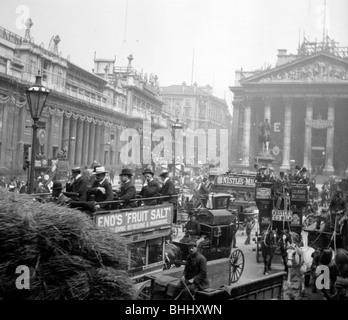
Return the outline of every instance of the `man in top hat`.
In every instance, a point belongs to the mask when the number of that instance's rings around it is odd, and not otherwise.
[[[176,223],[177,221],[177,208],[176,206],[177,202],[177,198],[171,196],[175,195],[175,188],[174,184],[169,177],[169,171],[165,169],[161,171],[160,176],[161,177],[163,181],[163,185],[160,191],[161,196],[169,196],[163,201],[171,203],[174,205],[174,209],[173,222]]]
[[[96,176],[95,177],[95,181],[91,187],[87,192],[88,195],[94,195],[94,198],[96,202],[112,201],[114,200],[114,196],[112,186],[111,184],[106,177],[106,173],[109,172],[105,170],[105,167],[95,167],[95,172],[91,173]],[[110,205],[106,204],[97,205],[96,203],[95,208],[97,210],[101,208],[106,208]]]
[[[82,176],[80,167],[76,167],[71,170],[71,179],[67,182],[66,187],[66,191],[69,192],[77,193],[79,195],[75,196],[72,196],[71,199],[75,201],[86,201],[87,199],[87,191],[88,179],[86,176]]]
[[[156,182],[153,178],[154,174],[151,169],[147,168],[148,169],[145,169],[143,173],[145,180],[145,182],[139,194],[144,198],[154,197],[158,195],[161,189],[161,188],[158,182]],[[156,205],[158,200],[154,199],[152,200],[144,200],[145,205]]]
[[[54,181],[53,184],[52,189],[51,187],[52,195],[50,201],[60,206],[65,205],[71,200],[62,193],[63,187],[62,183],[59,181]]]
[[[191,242],[188,244],[188,248],[189,254],[185,266],[181,280],[182,284],[181,288],[183,289],[181,294],[183,299],[192,299],[197,291],[209,288],[210,284],[207,275],[207,259],[203,255],[199,253],[196,242]]]
[[[136,199],[137,195],[135,186],[132,183],[131,179],[133,175],[130,169],[126,168],[124,168],[119,175],[120,179],[121,186],[119,195],[116,199],[123,200],[124,200],[123,207],[125,208],[129,208],[136,207],[136,202],[134,201],[129,201],[132,199]]]

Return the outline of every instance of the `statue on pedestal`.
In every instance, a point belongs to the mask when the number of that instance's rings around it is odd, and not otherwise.
[[[267,119],[265,119],[265,121],[259,124],[259,142],[261,146],[261,153],[265,155],[270,155],[269,149],[269,145],[271,140],[271,126]]]

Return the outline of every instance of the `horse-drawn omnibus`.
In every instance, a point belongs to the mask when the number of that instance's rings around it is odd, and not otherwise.
[[[258,263],[260,260],[260,253],[262,237],[260,236],[267,230],[278,230],[278,235],[286,229],[292,232],[296,232],[301,239],[302,225],[302,221],[307,212],[308,196],[308,186],[305,184],[289,184],[287,191],[284,187],[281,196],[276,197],[274,190],[274,183],[270,182],[257,182],[255,190],[255,199],[259,212],[258,223],[259,221],[259,233],[256,233],[256,259]]]
[[[240,226],[244,227],[245,222],[246,214],[250,214],[246,210],[251,207],[256,207],[255,196],[255,189],[256,175],[252,174],[247,174],[229,173],[231,174],[218,175],[216,176],[213,184],[211,190],[213,192],[220,192],[227,193],[231,194],[232,198],[230,202],[229,209],[233,209],[237,211],[239,224]]]

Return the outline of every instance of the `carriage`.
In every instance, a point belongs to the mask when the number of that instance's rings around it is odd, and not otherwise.
[[[222,193],[211,193],[205,207],[195,210],[196,216],[201,228],[201,239],[197,242],[199,251],[206,257],[208,261],[224,258],[229,258],[231,265],[228,283],[230,284],[238,281],[244,269],[244,254],[240,249],[233,250],[232,245],[232,240],[237,228],[235,219],[228,209],[230,205],[230,195]],[[179,253],[167,264],[167,268],[180,265],[185,264],[185,259],[188,254],[188,242],[174,241],[170,243],[179,249]],[[183,260],[179,261],[176,259],[180,256]]]
[[[308,202],[308,188],[307,184],[295,184],[291,183],[288,190],[283,189],[281,197],[276,198],[274,194],[274,183],[270,182],[257,182],[255,189],[255,198],[257,206],[259,210],[259,215],[258,219],[259,225],[259,232],[255,234],[256,250],[256,261],[260,263],[260,256],[262,236],[261,235],[266,231],[271,229],[273,230],[277,229],[278,235],[286,229],[292,232],[296,232],[301,240],[302,222],[308,210],[307,206]],[[279,253],[276,249],[275,253]]]

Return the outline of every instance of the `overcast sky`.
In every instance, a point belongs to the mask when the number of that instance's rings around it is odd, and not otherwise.
[[[113,58],[116,54],[116,65],[127,66],[127,58],[130,53],[134,56],[133,65],[137,70],[158,75],[161,86],[180,84],[184,81],[190,85],[194,50],[193,82],[203,85],[209,84],[213,86],[216,95],[227,100],[230,106],[232,97],[228,87],[234,84],[234,72],[241,67],[245,70],[256,69],[268,64],[275,65],[277,49],[287,49],[289,53],[297,53],[298,39],[304,35],[312,41],[322,39],[323,32],[324,0],[98,0],[58,0],[0,0],[0,25],[22,36],[25,32],[23,24],[24,18],[30,16],[34,24],[31,30],[31,35],[37,44],[44,43],[46,49],[52,36],[59,35],[61,39],[59,49],[65,57],[70,56],[70,61],[88,70],[93,69],[93,59],[95,50],[98,57]],[[326,24],[329,36],[340,42],[340,46],[348,46],[348,0],[326,0]]]

